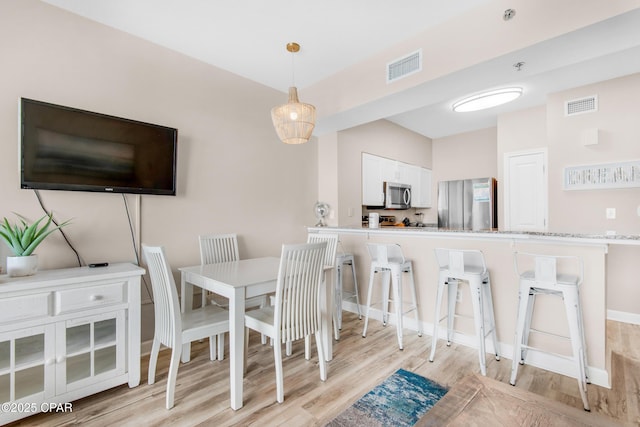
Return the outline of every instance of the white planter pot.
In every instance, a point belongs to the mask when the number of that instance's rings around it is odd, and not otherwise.
[[[38,258],[36,254],[28,256],[7,256],[7,272],[10,277],[17,277],[33,275],[37,270]]]

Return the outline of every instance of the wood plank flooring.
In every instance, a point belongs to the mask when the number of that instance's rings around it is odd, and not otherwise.
[[[284,360],[285,386],[285,402],[279,405],[275,400],[275,374],[271,347],[260,343],[259,335],[251,334],[248,359],[248,369],[244,382],[244,407],[236,412],[229,408],[229,361],[208,361],[208,341],[192,345],[192,361],[179,367],[174,406],[172,410],[165,410],[165,394],[169,357],[169,351],[161,352],[154,386],[145,384],[149,356],[142,356],[143,383],[132,390],[125,385],[73,402],[73,412],[64,414],[41,414],[16,422],[12,426],[62,426],[80,424],[84,426],[249,426],[322,426],[364,394],[399,368],[407,369],[450,387],[463,378],[478,371],[477,350],[454,344],[449,347],[440,339],[434,362],[427,361],[431,338],[405,330],[404,351],[398,350],[394,326],[383,327],[380,322],[371,321],[366,339],[361,336],[363,322],[355,314],[344,312],[342,337],[334,346],[334,359],[329,364],[329,375],[326,382],[320,382],[317,356],[306,362],[303,341],[294,343],[292,356]],[[628,353],[640,349],[640,326],[608,322],[608,330],[614,375],[612,390],[592,385],[588,389],[592,411],[609,417],[612,424],[640,425],[638,403],[640,399],[640,356]],[[576,408],[582,408],[576,380],[525,365],[520,369],[516,388],[520,391],[529,391]],[[487,355],[487,376],[507,384],[510,372],[510,359],[498,361]]]

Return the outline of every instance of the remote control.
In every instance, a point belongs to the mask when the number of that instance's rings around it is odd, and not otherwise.
[[[106,262],[102,263],[93,263],[89,264],[90,269],[91,268],[100,267],[104,267],[108,266],[108,263]]]

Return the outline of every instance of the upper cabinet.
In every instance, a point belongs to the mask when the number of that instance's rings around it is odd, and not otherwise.
[[[412,188],[412,198],[411,205],[415,208],[429,208],[432,206],[431,201],[431,182],[432,170],[412,165],[409,165],[409,172],[410,180],[408,181]]]
[[[383,177],[383,158],[364,153],[362,155],[362,205],[373,206],[381,206],[384,204],[383,183],[385,179]]]
[[[373,155],[366,153],[362,153],[362,205],[369,206],[384,206],[384,182],[394,182],[406,184],[410,184],[412,189],[412,197],[411,206],[417,208],[431,208],[431,170],[429,169],[386,158]]]

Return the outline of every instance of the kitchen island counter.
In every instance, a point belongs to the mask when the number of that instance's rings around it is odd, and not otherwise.
[[[366,302],[370,260],[365,243],[399,243],[407,259],[412,259],[417,290],[420,321],[427,337],[433,334],[438,270],[433,249],[440,247],[459,249],[477,249],[483,252],[490,272],[500,353],[506,360],[512,357],[514,329],[518,299],[518,279],[514,267],[514,252],[525,252],[555,255],[578,255],[584,260],[584,280],[580,289],[583,308],[591,382],[605,387],[609,386],[609,369],[606,352],[606,323],[608,316],[607,297],[610,287],[623,287],[628,299],[637,301],[636,294],[640,294],[640,287],[630,286],[640,274],[640,267],[637,258],[640,247],[640,235],[611,235],[546,232],[519,232],[496,230],[453,230],[434,227],[414,227],[388,226],[372,228],[356,225],[336,227],[308,227],[309,232],[339,234],[342,251],[354,254],[356,262],[361,304]],[[561,336],[568,336],[568,331],[562,302],[540,298],[532,324],[537,328]],[[574,367],[563,358],[532,351],[529,364],[567,375],[572,375]],[[456,317],[454,342],[477,348],[473,323],[462,317]],[[552,342],[545,336],[532,338],[558,354],[568,354],[567,343],[556,339]],[[462,286],[462,299],[457,306],[456,313],[463,316],[473,314],[468,289]],[[416,329],[415,320],[407,317],[405,323],[407,329]],[[356,312],[355,305],[345,301],[344,308]],[[373,310],[372,319],[382,319],[380,310]],[[436,357],[447,357],[445,348],[436,353]],[[492,345],[488,340],[487,351],[492,353]],[[439,332],[441,339],[444,333],[441,325]]]
[[[352,225],[354,226],[330,227],[309,227],[309,232],[332,232],[350,234],[350,233],[361,234],[411,236],[416,236],[440,238],[490,239],[535,240],[574,242],[585,244],[595,244],[640,245],[640,234],[617,234],[613,235],[601,234],[572,233],[556,232],[540,232],[508,231],[496,229],[480,230],[467,230],[440,228],[432,226],[417,227],[413,226],[384,226],[377,228],[371,228],[364,226]]]

